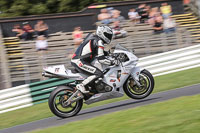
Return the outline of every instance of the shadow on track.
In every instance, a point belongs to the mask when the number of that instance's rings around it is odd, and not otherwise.
[[[126,103],[122,103],[118,105],[112,106],[112,105],[109,107],[104,107],[100,109],[93,110],[91,111],[87,111],[86,109],[86,112],[81,112],[75,116],[71,116],[74,117],[76,117],[88,114],[99,112],[108,110],[116,108],[123,107],[130,105],[135,105],[136,104],[145,102],[154,100],[162,98],[160,97],[155,97],[157,98],[152,98],[136,101]],[[56,119],[59,120],[68,119],[68,118],[60,118]],[[112,104],[111,102],[110,104]],[[98,107],[100,107],[99,105]],[[95,107],[93,108],[95,109]],[[91,107],[90,109],[92,109]],[[70,118],[72,117],[68,117]]]
[[[129,105],[133,104],[132,105],[144,102],[153,100],[161,98],[162,97],[158,97],[156,98],[152,98],[138,101],[135,101],[131,102],[118,105],[114,106],[110,105],[112,106],[108,107],[96,110],[92,111],[90,111],[78,114],[78,115],[82,115],[90,113],[99,112],[100,111],[107,110],[111,109],[125,106]]]

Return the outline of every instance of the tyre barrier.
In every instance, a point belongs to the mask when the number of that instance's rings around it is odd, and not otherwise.
[[[0,114],[3,113],[10,111],[15,110],[22,108],[27,107],[45,102],[46,102],[49,96],[51,91],[57,86],[66,84],[74,82],[74,80],[73,80],[53,78],[46,80],[42,81],[24,85],[2,90],[0,92]],[[196,46],[192,46],[167,52],[150,56],[141,58],[139,60],[138,66],[139,66],[148,70],[155,76],[158,76],[171,73],[189,69],[197,67],[200,67],[200,45],[194,45]]]

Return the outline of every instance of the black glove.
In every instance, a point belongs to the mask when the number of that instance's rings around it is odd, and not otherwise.
[[[119,60],[113,60],[112,62],[111,60],[111,65],[116,65],[117,67],[120,63]]]
[[[104,55],[107,56],[109,56],[109,52],[108,51],[104,51]]]

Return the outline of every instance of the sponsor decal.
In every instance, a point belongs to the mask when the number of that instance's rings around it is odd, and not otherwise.
[[[80,61],[79,66],[80,67],[84,66],[83,65]]]
[[[119,83],[120,82],[120,78],[118,78]]]
[[[109,77],[116,78],[116,76],[114,75],[109,75]]]
[[[110,82],[115,82],[116,80],[115,79],[111,79]]]
[[[60,69],[61,68],[55,68],[55,73],[58,73]]]
[[[128,73],[121,73],[124,75],[128,75]]]
[[[95,72],[96,69],[88,67],[84,65],[83,64],[82,68],[86,69],[86,70],[91,72]]]
[[[117,78],[120,83],[121,71],[121,70],[119,70],[117,74]]]

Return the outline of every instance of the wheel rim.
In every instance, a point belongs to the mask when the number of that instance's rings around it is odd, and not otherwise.
[[[151,88],[151,81],[150,79],[146,74],[142,73],[139,75],[139,81],[141,85],[141,87],[138,87],[133,78],[131,76],[128,80],[127,85],[127,90],[133,95],[143,95],[147,94],[147,93],[150,89],[148,88]]]
[[[54,101],[53,105],[54,103],[54,108],[55,108],[57,112],[64,114],[73,114],[76,110],[78,106],[79,102],[80,101],[77,101],[71,104],[67,103],[66,102],[73,93],[72,91],[68,90],[61,90],[63,91],[59,91],[55,96],[53,100]]]

